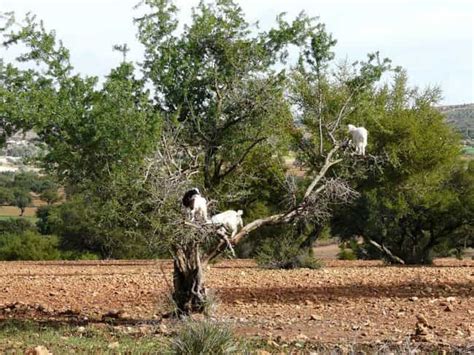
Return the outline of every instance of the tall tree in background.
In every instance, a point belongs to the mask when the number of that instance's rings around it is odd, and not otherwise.
[[[377,55],[370,56],[368,62],[358,65],[336,84],[328,68],[333,58],[331,49],[335,42],[316,20],[302,15],[289,24],[280,15],[276,28],[256,34],[245,20],[242,11],[234,2],[221,0],[211,5],[201,3],[193,13],[192,23],[181,34],[177,33],[176,8],[168,1],[145,1],[148,13],[137,20],[140,38],[146,49],[144,66],[145,75],[154,85],[157,105],[165,121],[162,141],[155,160],[151,162],[147,177],[158,205],[154,219],[162,221],[163,234],[169,241],[174,259],[174,299],[181,313],[202,311],[206,301],[206,289],[203,277],[203,266],[220,255],[225,250],[241,242],[250,233],[264,226],[287,224],[299,220],[328,219],[332,203],[350,201],[356,193],[341,179],[325,177],[333,167],[342,162],[347,155],[341,147],[341,139],[344,135],[342,123],[360,101],[359,97],[376,82],[388,67],[388,61],[380,61]],[[256,171],[249,158],[281,159],[292,147],[307,158],[301,160],[308,177],[300,187],[283,180],[287,187],[278,196],[279,204],[274,213],[251,221],[230,241],[212,226],[184,223],[178,202],[185,189],[195,184],[202,184],[207,190],[207,196],[221,201],[221,206],[237,205],[228,201],[237,194],[258,194],[264,185],[251,184],[268,166],[263,162]],[[276,71],[277,65],[284,68],[288,45],[294,45],[300,53],[299,65],[294,72],[293,103],[299,104],[296,124],[287,95],[289,79],[285,70]],[[315,110],[306,99],[317,96],[320,108]],[[265,149],[264,142],[273,148],[269,151]]]
[[[31,16],[27,16],[23,26],[17,30],[12,19],[3,26],[4,48],[22,43],[27,49],[17,59],[18,63],[36,64],[29,69],[0,62],[0,79],[2,83],[2,99],[0,103],[0,116],[5,121],[8,133],[15,127],[24,129],[33,128],[47,147],[40,164],[66,188],[67,195],[74,205],[87,210],[89,228],[82,235],[68,234],[73,238],[91,239],[98,251],[105,257],[124,257],[146,253],[136,251],[137,245],[147,245],[146,239],[154,233],[146,233],[150,227],[142,218],[144,210],[149,209],[147,195],[140,184],[145,157],[154,150],[160,127],[160,117],[155,111],[143,81],[135,77],[133,64],[125,62],[110,72],[101,88],[97,87],[98,78],[76,75],[69,59],[69,52],[56,38],[54,32],[49,32]],[[52,209],[59,217],[63,212]]]
[[[374,90],[366,104],[358,107],[354,114],[355,118],[359,120],[364,119],[371,134],[371,151],[375,154],[386,156],[384,164],[376,175],[359,177],[353,180],[354,185],[362,194],[353,206],[343,208],[337,215],[332,224],[335,233],[345,237],[364,236],[366,242],[386,247],[401,260],[392,259],[388,261],[414,264],[431,264],[434,249],[447,245],[456,245],[456,230],[473,222],[468,222],[467,215],[473,212],[460,211],[459,206],[465,195],[462,189],[472,190],[467,181],[461,178],[463,169],[459,170],[460,142],[459,138],[445,122],[444,118],[434,106],[440,98],[439,89],[429,88],[423,91],[408,88],[406,73],[402,71],[395,76],[393,86],[386,85]],[[464,182],[458,185],[452,183],[454,173]]]

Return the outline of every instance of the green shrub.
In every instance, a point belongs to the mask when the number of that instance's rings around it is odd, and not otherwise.
[[[357,259],[356,255],[352,249],[347,249],[343,246],[341,245],[339,246],[340,250],[337,255],[337,258],[340,260],[355,260]]]
[[[258,249],[258,253],[256,258],[258,265],[266,268],[283,269],[308,268],[313,269],[317,269],[321,267],[321,263],[316,259],[312,255],[311,249],[301,249],[300,244],[301,244],[300,240],[289,237],[284,237],[281,239],[267,239],[263,245]]]
[[[230,329],[224,325],[213,323],[209,321],[196,322],[191,321],[185,323],[171,343],[171,349],[173,354],[212,354],[216,355],[223,354],[242,353],[244,345],[234,337]]]
[[[12,204],[14,200],[14,196],[12,190],[9,188],[4,187],[0,186],[0,205],[8,205]]]
[[[65,251],[61,251],[61,259],[66,260],[98,260],[101,258],[97,254],[89,252],[84,252],[67,250]]]
[[[49,221],[49,217],[51,206],[40,206],[36,211],[36,215],[37,219],[36,226],[40,234],[47,235],[52,234],[52,232],[51,227]]]
[[[25,231],[18,234],[6,234],[0,235],[0,260],[53,260],[60,259],[60,252],[58,249],[58,238],[55,236],[43,236],[31,231]]]
[[[35,231],[36,229],[32,222],[26,219],[20,218],[10,218],[5,220],[0,220],[0,235],[9,234],[21,234],[27,231]]]

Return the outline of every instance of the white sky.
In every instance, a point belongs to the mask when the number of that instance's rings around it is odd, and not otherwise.
[[[352,61],[366,59],[366,54],[379,50],[382,57],[389,57],[395,65],[400,65],[408,71],[410,84],[419,86],[438,85],[442,88],[444,97],[442,104],[457,104],[474,102],[474,1],[470,0],[238,0],[246,15],[249,22],[259,21],[262,29],[270,28],[279,12],[288,12],[287,19],[292,19],[303,9],[309,16],[318,16],[337,40],[336,52],[337,58]],[[22,19],[25,12],[30,11],[44,21],[47,28],[56,30],[57,35],[71,51],[72,62],[78,72],[102,77],[121,61],[121,54],[112,51],[112,45],[127,43],[132,49],[127,59],[141,60],[141,47],[135,38],[136,30],[131,19],[139,14],[132,8],[139,0],[0,0],[0,11],[15,11],[17,19]],[[175,0],[182,14],[183,21],[189,20],[191,7],[199,0]]]

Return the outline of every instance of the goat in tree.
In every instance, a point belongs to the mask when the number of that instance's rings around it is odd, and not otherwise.
[[[356,154],[365,156],[365,150],[367,145],[368,135],[368,131],[363,127],[356,127],[352,124],[348,124],[348,130],[352,137],[352,142],[355,147],[356,153]]]
[[[230,238],[232,239],[238,232],[239,228],[243,228],[243,223],[242,218],[243,210],[234,211],[236,210],[228,210],[218,214],[211,217],[212,224],[219,224],[223,226],[223,227],[231,232]]]
[[[205,198],[200,194],[199,188],[193,188],[193,189],[186,191],[182,199],[183,204],[189,212],[189,216],[191,221],[195,220],[196,213],[206,222],[210,222],[208,218],[207,209],[207,202]]]

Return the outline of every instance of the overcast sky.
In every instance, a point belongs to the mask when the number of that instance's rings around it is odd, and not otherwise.
[[[380,51],[382,57],[389,57],[395,65],[400,65],[408,71],[410,84],[419,86],[438,85],[442,88],[444,97],[442,104],[457,104],[474,102],[474,1],[469,0],[239,0],[240,4],[247,16],[249,22],[259,21],[263,30],[270,27],[278,13],[287,11],[289,20],[303,10],[310,16],[318,16],[337,40],[336,58],[353,60],[365,59],[368,52]],[[121,61],[120,54],[112,51],[112,45],[127,43],[132,50],[127,58],[140,61],[141,48],[135,37],[136,31],[131,19],[138,13],[132,8],[139,0],[0,0],[0,11],[15,11],[17,19],[22,19],[25,12],[30,11],[44,21],[47,28],[56,30],[58,36],[71,51],[72,62],[78,72],[102,77]],[[188,22],[191,8],[199,0],[177,0],[176,4],[181,10],[181,18]]]

